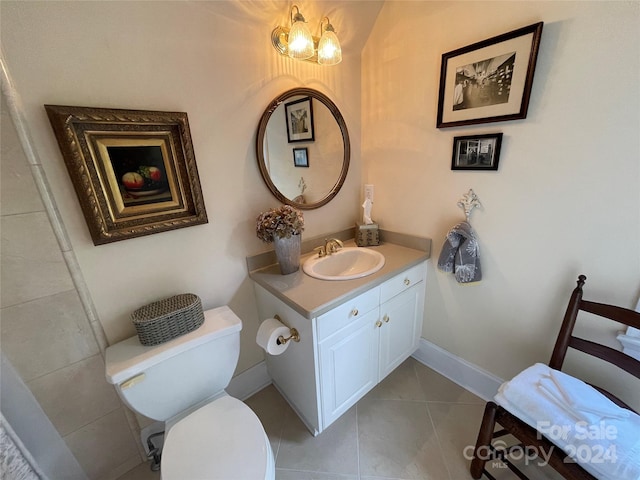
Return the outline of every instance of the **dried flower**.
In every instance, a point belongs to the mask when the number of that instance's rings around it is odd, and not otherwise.
[[[290,238],[291,235],[300,234],[304,229],[304,220],[302,212],[288,205],[284,205],[278,208],[272,208],[267,211],[260,214],[256,220],[256,229],[257,237],[266,243],[272,242],[275,236],[282,238]]]

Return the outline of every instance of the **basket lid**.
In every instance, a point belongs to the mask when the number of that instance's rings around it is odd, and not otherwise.
[[[105,363],[107,380],[112,384],[118,384],[130,378],[167,359],[200,345],[220,337],[240,331],[242,327],[241,319],[227,306],[204,311],[204,323],[197,329],[160,345],[150,346],[142,346],[137,335],[106,348]]]

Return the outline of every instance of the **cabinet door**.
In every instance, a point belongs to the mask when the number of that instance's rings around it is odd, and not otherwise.
[[[380,310],[380,317],[383,323],[380,329],[380,351],[379,382],[406,359],[416,350],[421,333],[422,315],[424,300],[424,283],[421,282],[381,305]]]
[[[379,329],[376,323],[378,319],[378,309],[376,308],[319,343],[319,356],[321,391],[323,419],[323,429],[327,427],[354,404],[377,383],[378,369],[378,341]]]

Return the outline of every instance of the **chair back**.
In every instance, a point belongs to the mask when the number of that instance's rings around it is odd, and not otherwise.
[[[586,276],[579,275],[577,285],[572,294],[554,348],[549,365],[552,369],[561,370],[568,348],[570,347],[591,355],[618,367],[640,379],[640,361],[608,346],[574,336],[573,332],[579,312],[583,311],[633,327],[640,328],[640,313],[620,307],[587,301],[582,298]],[[598,387],[593,386],[620,406],[633,410],[614,395]]]

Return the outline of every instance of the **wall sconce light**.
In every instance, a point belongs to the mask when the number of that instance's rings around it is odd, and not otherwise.
[[[293,5],[290,12],[291,22],[291,28],[279,26],[272,31],[271,39],[274,47],[281,55],[286,55],[297,60],[305,60],[323,65],[334,65],[340,63],[342,59],[341,47],[335,31],[328,18],[324,17],[320,24],[321,38],[312,36],[305,21],[297,6]]]

